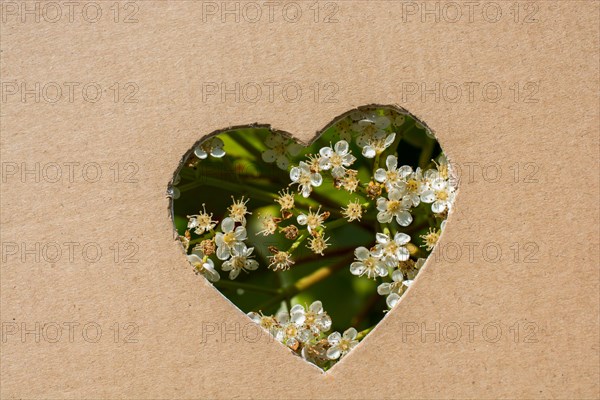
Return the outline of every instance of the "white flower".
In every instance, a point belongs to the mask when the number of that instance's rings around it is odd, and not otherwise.
[[[452,186],[448,184],[448,181],[441,178],[435,178],[430,184],[430,188],[424,191],[421,195],[421,200],[426,203],[432,203],[431,209],[435,213],[443,213],[446,209],[450,210],[455,194],[455,192]]]
[[[196,249],[193,253],[187,256],[188,261],[193,265],[196,272],[205,276],[209,281],[214,282],[219,281],[220,277],[219,273],[215,270],[213,261],[202,253],[202,252]]]
[[[403,114],[398,114],[394,119],[393,124],[397,127],[399,127],[404,124],[406,120],[406,116]]]
[[[257,269],[259,265],[257,261],[250,258],[254,248],[253,247],[247,248],[244,243],[238,242],[231,248],[231,258],[223,263],[221,267],[223,271],[229,271],[229,278],[233,280],[239,275],[240,271],[244,270],[245,272],[255,270]]]
[[[344,140],[348,142],[350,142],[352,138],[352,127],[353,123],[351,119],[347,118],[344,118],[336,123],[335,126],[336,129],[340,140]]]
[[[389,155],[386,159],[386,163],[387,171],[381,167],[375,171],[374,177],[377,182],[383,183],[386,185],[386,189],[390,191],[400,185],[402,180],[412,172],[412,168],[409,166],[402,166],[399,170],[397,165],[398,161],[397,157],[393,155]]]
[[[229,213],[231,218],[236,222],[242,223],[241,224],[246,226],[246,221],[245,214],[253,214],[250,212],[248,212],[246,205],[250,199],[246,199],[244,202],[244,196],[239,200],[237,200],[232,196],[233,201],[231,206],[227,209]]]
[[[342,208],[343,213],[341,214],[350,222],[356,220],[360,221],[363,213],[363,208],[358,199],[349,202],[346,208]]]
[[[266,162],[271,163],[275,162],[280,169],[287,170],[289,163],[289,156],[297,156],[303,147],[291,140],[287,139],[280,134],[272,133],[265,138],[265,143],[269,148],[262,153],[262,159]]]
[[[410,235],[399,232],[395,234],[392,240],[387,234],[381,233],[376,233],[376,239],[377,243],[376,248],[377,254],[381,254],[381,258],[384,264],[388,267],[395,268],[400,261],[405,261],[409,259],[409,252],[405,246],[410,242]]]
[[[290,171],[290,177],[292,181],[292,184],[298,184],[300,192],[304,198],[309,197],[313,187],[317,187],[321,185],[323,181],[322,176],[318,173],[313,173],[310,169],[309,165],[301,160],[298,167],[293,167]]]
[[[289,313],[293,315],[300,314],[304,315],[304,326],[312,332],[315,336],[322,332],[326,332],[331,328],[332,322],[330,317],[323,309],[321,301],[314,301],[307,310],[300,304],[293,306]]]
[[[415,207],[419,205],[421,200],[420,196],[426,186],[423,180],[421,169],[419,167],[414,171],[408,164],[397,168],[397,158],[391,154],[386,160],[387,171],[382,168],[377,169],[374,175],[375,180],[381,183],[385,183],[388,192],[394,189],[399,189],[402,193],[403,203]]]
[[[445,179],[449,179],[452,173],[449,162],[444,154],[441,154],[438,158],[438,159],[437,163],[434,159],[434,162],[436,165],[437,170],[440,178]]]
[[[327,357],[330,359],[337,359],[345,355],[355,347],[358,345],[358,341],[356,340],[357,332],[355,328],[348,328],[341,336],[339,332],[335,332],[328,336],[327,340],[331,346],[327,351]]]
[[[335,178],[340,178],[344,176],[346,171],[346,168],[353,164],[356,159],[351,153],[349,149],[349,144],[344,140],[340,140],[335,145],[333,150],[331,147],[324,147],[320,149],[319,153],[321,157],[319,163],[322,170],[332,170],[332,176]]]
[[[375,279],[379,276],[383,277],[388,275],[388,272],[379,256],[378,252],[374,251],[375,252],[370,251],[366,248],[361,246],[356,249],[354,253],[357,261],[353,262],[350,266],[350,272],[354,275],[361,276],[366,274],[368,278]]]
[[[219,259],[226,260],[230,257],[233,248],[236,244],[241,242],[246,239],[247,235],[245,227],[241,226],[235,227],[235,221],[231,218],[225,218],[221,224],[222,233],[220,232],[216,233],[215,241],[217,248],[216,254]]]
[[[353,125],[353,129],[359,133],[355,143],[361,147],[367,146],[368,142],[377,137],[381,138],[386,135],[385,131],[390,125],[390,120],[386,116],[382,116],[371,114],[364,117]]]
[[[224,143],[220,138],[214,137],[207,140],[203,143],[199,145],[195,148],[194,153],[199,159],[206,159],[210,153],[211,157],[220,158],[226,154],[224,150],[223,151]]]
[[[420,196],[427,187],[420,168],[417,168],[414,172],[410,166],[404,166],[400,168],[406,173],[403,178],[405,178],[398,184],[398,188],[402,193],[402,198],[404,203],[416,208],[421,203],[421,198]]]
[[[279,322],[281,326],[279,334],[275,336],[283,343],[294,350],[298,348],[300,344],[309,340],[312,336],[311,331],[303,326],[306,318],[305,314],[293,309],[292,307],[290,314],[284,311],[277,314],[276,318]]]
[[[440,237],[441,233],[441,229],[439,230],[438,230],[434,228],[429,228],[427,234],[421,235],[420,236],[423,240],[423,245],[422,243],[421,247],[426,247],[427,250],[430,251],[434,248],[438,241]]]
[[[275,202],[279,203],[281,210],[282,211],[289,210],[293,209],[295,204],[294,195],[289,192],[289,189],[286,188],[285,190],[281,190],[278,194],[278,196],[275,200]]]
[[[390,133],[388,136],[384,131],[383,134],[384,135],[378,134],[373,138],[367,141],[367,144],[363,147],[362,154],[367,158],[373,158],[384,151],[394,142],[396,135],[395,133]]]
[[[329,238],[325,238],[324,236],[318,235],[309,239],[309,243],[306,248],[308,248],[316,254],[323,255],[324,255],[324,251],[329,247],[329,243],[328,242]]]
[[[205,208],[205,204],[203,204],[203,210],[200,214],[196,215],[187,216],[188,220],[188,229],[194,229],[195,234],[201,235],[206,232],[211,231],[216,225],[217,221],[212,220],[212,213],[208,214]]]
[[[283,251],[278,251],[269,257],[269,268],[271,268],[275,271],[280,270],[286,270],[296,263],[292,258],[290,253]]]
[[[297,220],[298,224],[307,226],[309,233],[314,233],[319,227],[323,227],[323,223],[326,218],[326,213],[319,213],[320,207],[314,214],[309,207],[309,215],[302,213],[298,215]]]
[[[263,234],[261,235],[266,236],[271,235],[275,233],[278,227],[278,223],[282,220],[280,218],[276,218],[270,215],[265,215],[265,216],[261,218],[261,224],[263,228],[262,230],[257,232],[256,235]]]
[[[409,226],[413,219],[412,216],[407,210],[411,206],[402,200],[402,191],[395,189],[388,193],[388,199],[381,197],[377,199],[377,208],[379,212],[377,215],[377,220],[381,223],[389,223],[395,217],[398,224],[402,226]]]
[[[367,118],[372,115],[372,113],[368,113],[364,111],[356,109],[357,110],[352,111],[348,116],[352,122],[356,123],[356,122],[364,119]]]
[[[246,315],[256,323],[273,335],[276,338],[278,331],[278,322],[274,316],[267,316],[254,312],[250,312]]]
[[[404,280],[404,276],[401,270],[396,270],[392,275],[393,282],[386,282],[379,285],[377,289],[378,294],[383,295],[387,295],[386,303],[390,309],[395,306],[406,289],[412,284],[413,280]]]

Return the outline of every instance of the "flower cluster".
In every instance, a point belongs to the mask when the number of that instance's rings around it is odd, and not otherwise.
[[[289,164],[290,158],[298,155],[302,149],[300,145],[291,140],[284,137],[276,133],[272,133],[266,138],[265,143],[267,145],[268,149],[262,152],[262,160],[269,163],[275,162],[278,167],[283,170],[287,170]]]
[[[254,248],[244,244],[247,238],[246,221],[246,215],[251,214],[247,209],[246,205],[248,201],[243,197],[239,200],[234,199],[228,210],[228,216],[221,221],[220,231],[213,230],[217,225],[217,221],[213,220],[213,214],[206,211],[205,203],[201,213],[188,216],[187,230],[184,239],[187,248],[191,243],[189,239],[189,230],[193,229],[200,238],[196,239],[197,243],[188,257],[188,261],[194,266],[196,272],[202,274],[211,282],[217,282],[220,278],[220,274],[215,268],[214,260],[209,257],[214,254],[218,260],[222,261],[221,270],[228,273],[231,280],[236,279],[241,271],[247,272],[258,269],[259,264],[253,257]]]
[[[371,328],[364,329],[373,319],[356,317],[333,327],[331,315],[324,311],[320,300],[306,306],[295,304],[300,299],[328,299],[314,292],[304,297],[294,295],[340,271],[353,279],[374,280],[376,285],[363,285],[382,296],[369,312],[383,313],[396,305],[412,283],[439,239],[456,196],[449,160],[434,145],[432,132],[407,114],[393,110],[381,108],[353,111],[334,124],[327,139],[320,139],[305,150],[292,140],[272,131],[258,141],[240,138],[242,150],[229,149],[226,157],[223,140],[214,137],[197,146],[188,167],[194,168],[201,162],[214,163],[217,169],[239,169],[243,175],[230,180],[210,180],[211,189],[231,191],[236,194],[231,203],[207,208],[204,203],[198,214],[188,215],[184,234],[180,237],[194,271],[212,282],[220,281],[220,272],[227,273],[230,281],[215,283],[216,287],[233,289],[240,297],[246,290],[276,296],[261,307],[261,300],[247,303],[245,308],[250,318],[298,355],[322,368],[328,368],[351,351]],[[268,175],[263,162],[276,164],[281,171],[271,168]],[[199,173],[181,175],[184,180],[199,179]],[[419,160],[419,166],[401,162],[405,159]],[[240,168],[238,156],[252,168]],[[266,282],[278,282],[276,287],[260,287]],[[420,149],[421,153],[404,157],[413,149]],[[338,236],[334,230],[346,227],[346,231]],[[344,245],[339,243],[353,240],[356,232],[357,241]],[[349,324],[363,330],[359,333],[355,328],[345,329]],[[277,273],[277,280],[264,275]],[[195,184],[181,186],[182,192]],[[329,310],[334,312],[335,304],[329,304]],[[307,263],[322,263],[314,268]],[[262,310],[274,313],[265,316]],[[226,140],[227,146],[236,141]],[[403,148],[405,142],[412,145]]]
[[[395,219],[400,226],[409,226],[413,220],[410,210],[417,207],[421,202],[431,204],[431,211],[441,217],[450,210],[455,196],[455,188],[450,182],[448,164],[443,154],[436,165],[436,169],[430,169],[424,172],[419,168],[414,169],[407,165],[399,167],[397,156],[389,155],[386,160],[386,169],[380,168],[375,171],[374,179],[385,187],[387,198],[381,196],[377,200],[377,208],[379,212],[377,216],[378,221],[382,223],[388,223]]]
[[[223,148],[224,144],[220,138],[214,137],[207,140],[195,148],[194,151],[195,156],[202,160],[207,158],[209,155],[216,158],[220,158],[224,157],[226,153]]]
[[[327,363],[342,357],[358,344],[356,328],[348,328],[342,335],[336,331],[328,335],[327,334],[333,324],[331,318],[323,308],[321,301],[314,301],[310,306],[306,307],[299,304],[294,305],[289,311],[281,311],[274,315],[265,315],[255,312],[248,313],[249,317],[267,331],[280,342],[287,346],[305,359],[321,366]]]
[[[398,268],[392,273],[392,282],[385,282],[380,284],[377,288],[378,295],[386,296],[386,304],[390,309],[395,306],[406,289],[412,284],[413,280],[424,263],[425,259],[420,257],[416,262],[412,260],[407,260],[398,264]]]

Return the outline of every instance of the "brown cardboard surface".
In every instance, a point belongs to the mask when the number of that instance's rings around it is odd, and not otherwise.
[[[481,2],[471,13],[467,2],[284,2],[274,8],[258,3],[173,1],[79,2],[71,15],[64,1],[51,10],[45,2],[3,2],[1,32],[1,242],[1,398],[599,398],[598,172],[599,2],[592,1]],[[226,126],[266,123],[306,141],[337,116],[357,106],[375,103],[403,106],[429,125],[461,173],[459,194],[440,243],[404,299],[350,355],[325,375],[264,335],[256,340],[248,334],[246,317],[207,283],[194,276],[173,233],[165,190],[183,154],[201,137]],[[254,85],[262,87],[262,95],[255,102]],[[235,92],[223,95],[221,84]],[[96,102],[95,87],[104,93]],[[303,95],[294,102],[297,87]]]

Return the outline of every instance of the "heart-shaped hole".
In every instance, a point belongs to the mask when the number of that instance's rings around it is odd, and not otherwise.
[[[199,142],[185,155],[171,187],[174,223],[193,270],[207,279],[227,298],[293,352],[326,371],[356,346],[398,301],[411,285],[439,238],[456,193],[447,160],[430,130],[406,111],[390,106],[369,106],[348,112],[334,121],[306,146],[266,126],[245,126],[218,132]]]

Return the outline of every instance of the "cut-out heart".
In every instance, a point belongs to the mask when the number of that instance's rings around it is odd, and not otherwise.
[[[351,350],[381,320],[386,310],[394,306],[412,283],[439,238],[456,193],[447,160],[429,129],[406,111],[390,106],[368,106],[345,114],[336,120],[308,145],[301,145],[283,133],[274,132],[266,126],[248,126],[219,132],[200,142],[186,155],[171,188],[174,201],[174,222],[193,269],[205,277],[231,301],[296,354],[326,370]]]

